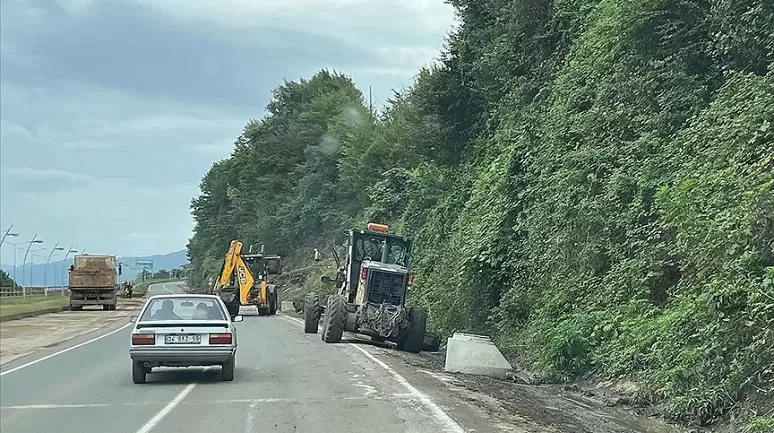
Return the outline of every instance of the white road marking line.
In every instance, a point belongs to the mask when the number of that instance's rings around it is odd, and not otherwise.
[[[349,345],[358,350],[364,354],[370,359],[378,364],[394,377],[396,381],[402,385],[408,390],[411,395],[415,397],[432,412],[435,417],[443,426],[446,432],[455,433],[465,433],[463,427],[455,421],[438,405],[434,402],[426,395],[409,383],[408,380],[388,365],[366,350],[354,344]]]
[[[320,402],[325,403],[333,401],[386,400],[416,400],[415,396],[408,393],[395,393],[388,395],[352,396],[332,398],[328,397],[312,398],[285,398],[279,397],[275,398],[235,399],[209,400],[190,402],[180,402],[177,406],[192,406],[201,405],[224,404],[229,405],[237,403],[241,403],[248,404],[252,406],[260,404],[273,403],[301,403]],[[0,406],[0,410],[42,410],[65,409],[93,408],[114,407],[143,406],[157,406],[166,403],[165,401],[142,401],[140,402],[111,403],[73,404],[39,404],[4,406]]]
[[[466,433],[465,429],[455,421],[438,405],[429,397],[410,384],[408,380],[388,365],[366,350],[355,344],[349,343],[349,346],[354,348],[361,352],[384,369],[394,377],[396,381],[402,385],[409,393],[413,397],[417,399],[432,412],[435,417],[443,426],[445,431],[451,433]],[[302,320],[284,315],[278,316],[303,324]]]
[[[162,288],[165,290],[170,293],[174,293],[173,291],[167,288],[165,284],[161,284]]]
[[[251,402],[249,408],[245,422],[245,433],[253,433],[253,426],[254,422],[255,414],[258,404],[257,402]]]
[[[148,433],[166,417],[175,407],[179,405],[188,394],[196,387],[197,383],[195,382],[188,385],[171,401],[152,418],[145,423],[136,433]],[[206,367],[201,370],[205,372],[211,369],[211,367]]]
[[[131,323],[127,323],[119,328],[108,333],[99,336],[71,347],[62,350],[48,355],[13,368],[0,372],[0,377],[22,369],[70,351],[81,347],[99,340],[114,334],[132,325]]]
[[[113,406],[113,404],[38,404],[36,405],[26,405],[8,406],[4,406],[0,407],[0,410],[15,409],[23,410],[36,409],[60,409],[83,408],[87,408],[106,407]]]

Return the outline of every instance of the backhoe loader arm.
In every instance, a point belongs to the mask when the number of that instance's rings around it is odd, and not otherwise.
[[[239,288],[239,300],[242,305],[247,305],[249,300],[250,292],[254,285],[255,281],[253,276],[249,268],[241,256],[237,255],[235,257],[235,268],[237,275],[237,280],[236,282]]]
[[[219,278],[216,282],[213,292],[216,294],[220,293],[221,289],[228,284],[239,261],[242,262],[240,255],[243,245],[241,241],[233,240],[225,256],[224,261]]]

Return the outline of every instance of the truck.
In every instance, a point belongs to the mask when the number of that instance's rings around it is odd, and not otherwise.
[[[120,268],[114,255],[99,255],[82,254],[74,256],[74,263],[70,268],[68,285],[70,293],[69,304],[70,310],[75,311],[82,310],[84,305],[101,305],[104,310],[115,310],[117,307],[118,276],[120,272]]]
[[[247,253],[242,253],[243,243],[238,240],[233,240],[224,258],[220,274],[211,292],[220,296],[226,305],[232,317],[238,315],[240,306],[256,306],[259,316],[275,315],[279,306],[278,291],[274,284],[268,282],[269,275],[275,275],[281,273],[281,256],[264,254],[262,246],[260,253],[253,253],[251,245]]]

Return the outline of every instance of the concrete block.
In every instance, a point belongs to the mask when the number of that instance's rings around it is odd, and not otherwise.
[[[292,301],[281,301],[280,310],[284,312],[294,312],[295,310],[294,306]]]
[[[511,371],[512,367],[488,336],[462,333],[455,333],[447,342],[445,368],[446,372],[455,372],[503,378]]]

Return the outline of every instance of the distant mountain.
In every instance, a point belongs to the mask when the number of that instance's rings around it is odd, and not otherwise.
[[[49,285],[66,285],[67,277],[67,270],[72,263],[72,257],[65,261],[53,261],[47,265],[37,263],[33,265],[27,264],[26,269],[19,265],[15,268],[11,265],[1,265],[2,269],[6,271],[18,284],[24,284],[28,286],[42,286],[47,283]],[[153,260],[153,270],[158,271],[164,269],[168,270],[188,264],[186,249],[165,254],[160,254],[142,257],[118,257],[119,261],[123,263],[122,275],[119,277],[121,281],[134,279],[140,272],[136,265],[136,261]],[[22,270],[24,270],[24,278],[22,279]],[[33,280],[30,282],[30,275]]]

